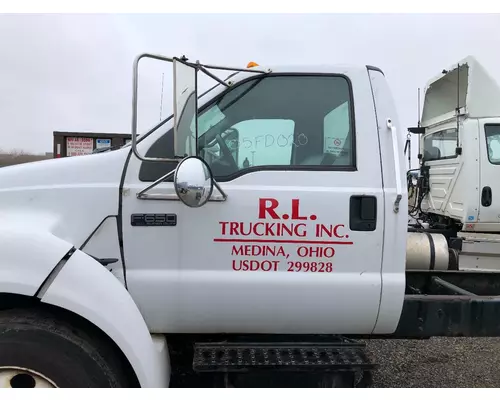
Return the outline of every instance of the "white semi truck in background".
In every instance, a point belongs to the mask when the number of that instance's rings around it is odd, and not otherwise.
[[[397,114],[387,80],[380,69],[370,66],[297,66],[234,68],[205,65],[185,59],[142,54],[134,61],[132,143],[117,150],[85,156],[56,159],[4,168],[0,172],[0,379],[5,387],[171,387],[191,384],[213,386],[265,386],[263,376],[295,382],[294,376],[311,378],[313,385],[336,387],[358,385],[374,365],[366,356],[359,338],[428,338],[434,336],[500,336],[500,274],[495,271],[461,271],[458,239],[438,226],[441,214],[449,226],[456,215],[473,215],[477,224],[485,214],[471,212],[472,204],[461,204],[465,214],[455,211],[460,200],[433,214],[418,203],[430,221],[407,226],[408,197],[405,168]],[[145,57],[174,64],[174,114],[143,135],[137,136],[138,65]],[[429,98],[423,113],[437,122],[449,117],[447,107]],[[217,80],[217,84],[199,96],[197,88],[200,73]],[[475,139],[485,143],[474,115],[460,114],[459,124],[478,126]],[[467,150],[468,141],[459,132],[461,152],[454,161],[481,148]],[[233,73],[224,81],[210,71],[227,70]],[[437,172],[451,177],[455,167],[443,167]],[[495,183],[492,179],[480,183],[494,193]],[[444,99],[447,92],[436,87],[436,99]],[[425,189],[424,178],[419,178],[419,194]],[[425,135],[433,132],[424,122]]]
[[[488,271],[500,269],[500,177],[500,86],[474,57],[467,57],[429,81],[426,88],[422,116],[418,127],[408,130],[420,135],[419,146],[420,168],[409,172],[418,174],[417,180],[409,179],[410,214],[414,220],[410,231],[439,233],[447,237],[447,245],[454,249],[452,256],[461,258],[457,264],[462,271]]]

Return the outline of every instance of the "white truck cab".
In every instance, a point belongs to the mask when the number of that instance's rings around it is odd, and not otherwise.
[[[464,242],[461,254],[461,269],[498,269],[500,260],[500,204],[497,197],[500,192],[500,181],[498,177],[500,173],[500,86],[474,57],[469,56],[430,80],[427,84],[422,116],[419,129],[423,184],[417,208],[420,218],[424,218],[433,228],[454,230],[456,235]]]
[[[323,386],[353,386],[355,374],[374,368],[353,337],[424,337],[435,335],[498,335],[498,328],[487,317],[470,322],[467,306],[494,312],[498,303],[480,293],[464,295],[459,283],[471,286],[454,270],[443,235],[407,232],[408,202],[396,108],[382,70],[369,66],[297,66],[241,69],[205,65],[184,59],[142,54],[134,62],[132,142],[119,150],[3,168],[0,174],[0,381],[6,387],[164,387],[180,385],[175,376],[210,376],[237,377],[272,367],[275,374],[320,372]],[[147,57],[174,63],[174,115],[143,135],[137,136],[138,61]],[[219,83],[200,96],[197,91],[197,76],[203,72]],[[221,68],[235,73],[223,81],[209,71]],[[474,282],[488,280],[484,275],[474,275]],[[434,273],[450,272],[446,279]]]
[[[423,158],[431,169],[430,192],[421,208],[426,212],[430,212],[459,221],[466,232],[500,232],[500,208],[495,206],[493,193],[500,193],[500,182],[497,178],[500,171],[500,87],[496,82],[475,58],[469,57],[459,62],[455,68],[443,71],[444,73],[429,82],[426,91],[421,124],[426,130],[422,138]]]

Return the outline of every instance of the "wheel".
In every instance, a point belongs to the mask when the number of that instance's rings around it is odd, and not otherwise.
[[[346,371],[344,372],[340,372],[325,374],[321,377],[319,387],[324,388],[367,388],[371,386],[372,382],[372,375],[371,371]]]
[[[344,372],[334,372],[325,374],[321,376],[320,383],[319,387],[324,388],[351,388],[355,386],[354,382],[355,378],[355,373],[350,371]]]
[[[79,324],[72,325],[49,311],[41,309],[13,309],[0,311],[0,388],[98,388],[127,387],[130,383],[127,370],[128,365],[103,336],[100,331],[89,332]]]

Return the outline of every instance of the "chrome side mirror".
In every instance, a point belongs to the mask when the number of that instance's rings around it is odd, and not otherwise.
[[[174,187],[177,195],[182,202],[187,206],[195,208],[203,206],[210,198],[212,194],[214,185],[213,178],[210,168],[204,160],[196,156],[192,156],[183,159],[178,165],[175,171],[174,180]]]

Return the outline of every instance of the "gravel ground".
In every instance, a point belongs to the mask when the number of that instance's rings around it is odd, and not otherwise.
[[[500,338],[433,338],[428,340],[373,340],[367,341],[367,352],[375,363],[380,364],[373,376],[373,387],[428,388],[476,388],[480,387],[491,388],[500,388]]]

